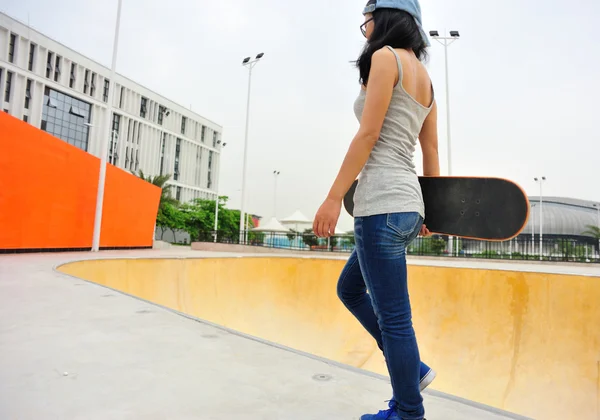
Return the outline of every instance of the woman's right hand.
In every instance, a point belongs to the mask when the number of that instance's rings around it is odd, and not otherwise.
[[[420,231],[420,235],[424,237],[427,237],[432,235],[432,234],[427,228],[425,224],[423,224]]]

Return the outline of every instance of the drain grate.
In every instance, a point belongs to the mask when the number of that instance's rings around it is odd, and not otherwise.
[[[153,312],[152,310],[146,309],[143,309],[136,311],[136,313],[141,314],[148,314]]]

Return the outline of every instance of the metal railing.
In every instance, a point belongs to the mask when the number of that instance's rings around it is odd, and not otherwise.
[[[418,237],[408,246],[407,255],[442,257],[538,261],[554,261],[588,263],[600,263],[599,246],[599,241],[593,238],[560,238],[544,237],[541,243],[537,236],[532,240],[531,235],[523,235],[510,241],[498,242],[471,240],[434,235],[426,238]],[[354,248],[355,244],[353,235],[340,235],[328,239],[318,238],[313,234],[299,233],[281,233],[255,232],[249,231],[242,235],[237,232],[219,232],[217,238],[219,243],[237,244],[297,251],[316,252],[331,252],[350,253]],[[214,231],[207,231],[199,234],[199,242],[214,242]]]

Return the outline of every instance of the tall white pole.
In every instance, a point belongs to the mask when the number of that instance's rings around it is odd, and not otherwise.
[[[458,31],[450,31],[450,37],[440,37],[437,31],[432,31],[430,33],[434,39],[444,46],[445,66],[446,97],[447,133],[447,156],[448,176],[453,176],[452,167],[451,132],[451,126],[450,99],[449,76],[449,68],[448,49],[449,45],[459,39]],[[454,238],[451,236],[448,237],[449,242],[448,246],[452,256],[454,253]]]
[[[219,193],[220,171],[220,163],[221,159],[219,157],[219,162],[217,170],[217,179],[216,196],[215,203],[216,201],[215,211],[214,240],[215,244],[217,242],[218,230],[218,224],[219,202]],[[226,147],[223,144],[222,148]]]
[[[242,243],[245,235],[245,226],[246,222],[245,205],[246,188],[247,166],[248,140],[250,107],[251,89],[252,69],[256,64],[264,55],[264,53],[259,53],[252,61],[249,56],[241,63],[249,69],[247,102],[245,135],[243,159],[242,187],[240,217],[240,243]]]
[[[595,206],[597,209],[597,225],[600,230],[600,204],[594,204],[594,208]],[[598,239],[598,253],[600,259],[600,236]]]
[[[215,208],[215,218],[214,233],[214,240],[215,244],[217,242],[218,230],[218,223],[219,203],[219,199],[218,186],[215,200],[216,203]]]
[[[247,97],[247,108],[246,117],[245,138],[244,142],[243,165],[242,185],[241,202],[240,227],[240,242],[241,244],[244,236],[245,226],[245,203],[246,185],[247,163],[248,143],[249,121],[250,105],[251,89],[252,65],[249,68],[248,90]]]
[[[280,173],[280,172],[276,170],[272,173],[274,174],[274,189],[273,208],[273,217],[275,217],[276,219],[277,203],[277,178]]]
[[[545,177],[543,177],[539,180],[540,186],[540,246],[539,244],[540,250],[540,262],[543,258],[543,182],[545,181]]]
[[[107,164],[108,145],[109,133],[112,133],[111,121],[113,106],[113,99],[116,81],[115,80],[119,33],[121,12],[122,0],[118,0],[117,16],[115,29],[112,61],[108,97],[108,102],[106,112],[105,122],[106,132],[101,137],[102,139],[100,151],[100,166],[96,205],[92,246],[92,252],[98,252],[100,248],[100,240],[102,215]]]
[[[532,255],[534,254],[535,250],[535,240],[534,236],[535,228],[535,216],[533,212],[533,209],[536,207],[533,203],[531,207],[532,209],[532,217],[531,226],[532,230],[531,237],[531,249]]]
[[[452,176],[452,164],[451,155],[452,157],[451,148],[451,132],[450,109],[450,100],[449,77],[448,49],[449,44],[447,40],[444,42],[445,54],[445,67],[446,89],[446,100],[447,122],[447,152],[448,176]]]

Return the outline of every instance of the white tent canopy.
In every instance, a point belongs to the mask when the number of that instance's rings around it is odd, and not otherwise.
[[[312,223],[312,221],[302,214],[300,210],[297,210],[294,214],[281,220],[282,224],[297,224]]]
[[[256,228],[251,229],[252,231],[259,232],[290,232],[290,230],[282,225],[274,216],[269,222],[262,226],[260,226]]]

